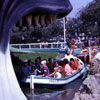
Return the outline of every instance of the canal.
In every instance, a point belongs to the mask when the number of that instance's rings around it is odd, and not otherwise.
[[[75,94],[83,84],[82,82],[82,78],[81,77],[77,79],[69,84],[68,84],[62,88],[60,89],[51,89],[41,88],[43,89],[36,88],[33,90],[32,90],[28,87],[21,87],[22,90],[28,99],[29,100],[73,100]],[[65,56],[63,55],[65,54],[61,53],[60,52],[61,58]]]
[[[41,89],[37,88],[33,90],[32,90],[29,88],[25,87],[21,87],[24,93],[28,99],[29,100],[73,100],[75,93],[79,90],[80,86],[84,85],[82,83],[82,78],[81,77],[77,79],[76,80],[69,84],[68,84],[62,88],[60,89],[47,89],[45,88]]]

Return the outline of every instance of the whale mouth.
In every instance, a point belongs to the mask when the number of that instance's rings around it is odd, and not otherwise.
[[[35,15],[31,13],[29,14],[28,14],[19,19],[14,26],[13,29],[14,33],[16,31],[16,27],[20,27],[19,28],[21,31],[25,25],[29,30],[31,27],[35,27],[33,28],[38,27],[46,27],[50,24],[55,24],[56,23],[56,19],[61,18],[66,15],[64,14],[59,14],[55,13],[49,14],[35,14]]]
[[[12,32],[12,28],[15,32],[17,27],[17,26],[22,30],[24,26],[28,26],[26,27],[29,28],[32,26],[37,27],[42,27],[50,25],[48,24],[53,24],[55,23],[57,18],[61,18],[69,14],[72,9],[72,7],[69,1],[70,0],[61,0],[63,1],[59,0],[8,0],[8,2],[7,2],[4,0],[2,0],[2,2],[0,4],[1,5],[0,10],[2,7],[2,12],[0,14],[1,14],[0,19],[0,50],[4,53],[5,53],[9,43]],[[2,4],[5,3],[4,5]]]
[[[49,4],[44,6],[42,5],[38,7],[34,8],[31,8],[31,6],[29,12],[26,12],[26,14],[24,14],[24,16],[20,18],[14,26],[14,31],[16,28],[16,26],[19,26],[21,30],[23,27],[23,26],[27,26],[27,28],[30,28],[32,26],[37,27],[41,27],[48,26],[50,24],[54,24],[56,23],[56,19],[61,18],[69,14],[72,9],[72,7],[68,0],[67,1],[63,3],[63,6],[62,4],[56,5],[55,5],[52,3]]]

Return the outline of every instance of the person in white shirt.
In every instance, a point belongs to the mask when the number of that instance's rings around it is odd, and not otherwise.
[[[56,67],[55,66],[54,71],[53,73],[48,76],[50,77],[59,78],[63,77],[62,76],[58,67]]]

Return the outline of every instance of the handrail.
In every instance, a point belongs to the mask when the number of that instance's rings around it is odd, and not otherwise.
[[[10,44],[11,47],[20,48],[18,49],[27,48],[31,49],[34,48],[61,48],[59,47],[65,43],[66,42],[58,42],[46,43],[42,42],[44,43],[33,43],[19,44]]]
[[[42,44],[48,44],[46,43],[27,43],[23,44],[10,44],[11,46],[16,45],[29,45]],[[51,43],[47,43],[50,44],[62,44],[66,42],[53,42]]]

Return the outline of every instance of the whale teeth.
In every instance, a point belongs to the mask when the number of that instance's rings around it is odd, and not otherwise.
[[[35,15],[35,16],[32,14],[25,16],[22,18],[14,25],[13,30],[14,31],[16,31],[17,24],[19,28],[21,31],[23,27],[23,26],[27,26],[27,28],[31,28],[32,25],[34,25],[34,27],[40,27],[40,24],[42,28],[43,27],[46,25],[47,26],[50,24],[55,24],[56,22],[57,14],[41,15]]]
[[[53,17],[52,21],[53,19],[53,24],[57,23],[56,22],[57,16],[57,14],[55,14],[54,13]]]
[[[34,24],[35,27],[39,27],[40,26],[39,23],[39,19],[40,15],[36,15],[38,16],[33,16],[33,20]]]
[[[45,25],[45,21],[46,15],[42,15],[40,18],[40,23],[43,28]]]
[[[32,25],[32,15],[28,15],[26,18],[27,26],[29,29]]]

